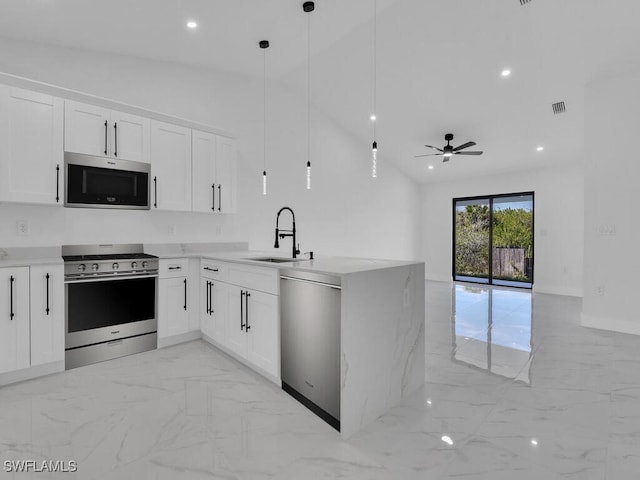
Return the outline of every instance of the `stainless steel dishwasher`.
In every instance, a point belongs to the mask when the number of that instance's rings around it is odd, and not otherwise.
[[[292,270],[280,270],[281,327],[281,368],[282,388],[336,429],[340,431],[340,376],[341,284],[340,277]]]

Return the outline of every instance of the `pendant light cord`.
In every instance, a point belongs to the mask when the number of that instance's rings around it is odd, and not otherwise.
[[[377,0],[374,0],[374,20],[373,59],[373,67],[374,72],[373,81],[373,114],[377,117],[373,122],[374,142],[376,139],[376,128],[378,112],[377,111]]]
[[[266,138],[267,134],[266,129],[267,107],[266,92],[266,47],[263,51],[263,130],[263,172],[266,172]]]
[[[310,14],[308,14],[307,49],[307,99],[307,120],[308,140],[307,138],[308,161],[310,164],[310,110],[311,106],[310,97],[310,74],[311,70],[310,51]]]

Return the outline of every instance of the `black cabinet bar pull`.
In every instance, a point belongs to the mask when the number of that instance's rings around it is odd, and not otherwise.
[[[154,180],[154,208],[157,208],[157,176],[154,176],[153,182]]]
[[[169,265],[168,270],[181,270],[182,267],[180,266],[170,266]]]
[[[215,211],[215,184],[212,184],[212,210]]]
[[[46,275],[46,315],[49,315],[50,311],[49,304],[49,284],[50,276],[48,272]]]
[[[16,279],[12,276],[10,276],[10,320],[13,320],[15,314],[13,310],[13,285]]]
[[[209,314],[210,316],[213,312],[213,282],[209,282]]]
[[[209,283],[207,280],[206,285],[206,312],[208,315],[210,311],[209,304]]]
[[[249,299],[250,293],[247,291],[245,295],[245,319],[246,317],[245,324],[245,330],[247,333],[250,328],[251,328],[249,324],[249,305],[248,301]]]
[[[244,321],[244,313],[243,311],[244,307],[243,302],[245,293],[242,289],[241,291],[240,306],[241,307],[240,314],[241,326],[241,330],[243,330],[245,326]]]
[[[221,189],[222,185],[220,183],[218,186],[218,198],[219,202],[218,203],[218,211],[221,212]]]
[[[214,314],[215,313],[214,308],[214,290],[213,292],[214,287],[214,283],[212,282],[210,282],[210,314]]]
[[[213,314],[214,313],[213,308],[213,283],[211,282],[209,282],[209,315]]]
[[[184,309],[186,312],[187,308],[187,280],[186,278],[182,281],[184,281]]]
[[[117,136],[117,124],[118,123],[114,122],[114,156],[117,157],[117,149],[118,145]]]
[[[206,270],[214,272],[218,272],[220,270],[216,268],[214,269],[213,269],[207,266],[203,267],[204,270]]]
[[[105,126],[105,145],[104,154],[107,155],[108,151],[108,123],[105,119],[104,128]]]
[[[59,177],[60,167],[58,163],[56,166],[56,203],[59,203]]]

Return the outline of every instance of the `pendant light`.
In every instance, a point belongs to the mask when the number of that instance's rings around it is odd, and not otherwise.
[[[270,45],[268,40],[262,40],[259,42],[259,46],[263,51],[263,130],[263,174],[262,181],[263,195],[267,195],[267,184],[266,161],[266,110],[266,102],[267,104],[266,95],[266,50]]]
[[[373,123],[373,132],[372,157],[371,174],[372,178],[377,178],[377,149],[378,147],[376,139],[377,108],[377,0],[374,0],[374,11],[373,34],[373,112],[370,118]]]
[[[310,111],[311,107],[310,100],[310,30],[310,14],[308,17],[307,40],[307,135],[307,140],[308,160],[306,166],[306,188],[311,190],[311,173],[310,150]],[[314,11],[315,5],[313,1],[307,1],[303,3],[303,11],[309,14]]]

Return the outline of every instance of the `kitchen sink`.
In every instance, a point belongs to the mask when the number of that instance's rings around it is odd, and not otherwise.
[[[271,257],[265,257],[263,258],[245,258],[248,260],[258,261],[262,262],[277,263],[296,262],[300,260],[293,258]]]

